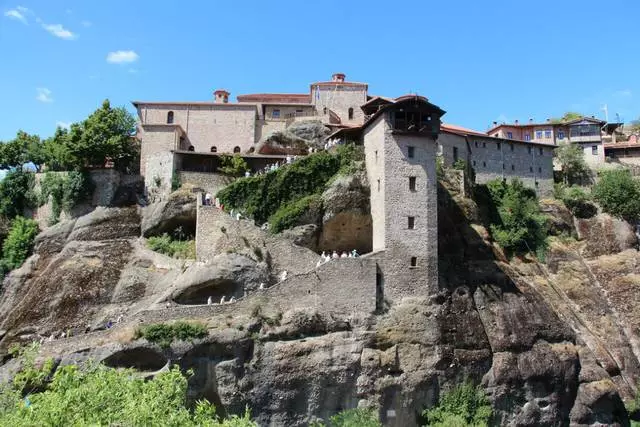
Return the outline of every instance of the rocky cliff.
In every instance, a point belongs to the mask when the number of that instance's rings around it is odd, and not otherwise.
[[[265,237],[264,233],[246,222],[220,236],[215,257],[206,263],[171,259],[148,250],[140,236],[141,219],[137,207],[99,209],[86,216],[56,226],[39,235],[35,253],[22,268],[6,277],[0,305],[1,348],[5,351],[10,343],[45,337],[41,357],[54,356],[63,364],[96,358],[112,366],[128,366],[150,374],[173,363],[194,371],[189,390],[191,398],[208,398],[226,412],[240,412],[248,404],[260,425],[301,426],[347,408],[363,405],[376,407],[386,425],[405,426],[419,425],[421,410],[434,404],[441,393],[468,377],[482,384],[493,402],[497,425],[629,425],[622,398],[631,398],[639,381],[639,318],[635,304],[640,293],[640,274],[634,236],[629,226],[605,216],[577,221],[560,206],[550,215],[583,240],[554,239],[545,265],[527,258],[509,262],[488,237],[479,207],[457,191],[440,188],[440,293],[429,298],[410,298],[376,313],[319,310],[314,306],[286,310],[287,302],[270,303],[270,291],[287,283],[277,283],[287,256],[308,261],[311,272],[317,255],[276,236]],[[137,326],[176,319],[200,320],[208,325],[209,337],[191,343],[179,342],[165,349],[133,337]],[[236,296],[237,303],[206,306],[206,296]],[[15,360],[6,359],[0,373],[3,377],[15,369]],[[587,234],[597,223],[608,232]],[[344,286],[349,288],[352,278],[344,276]],[[113,328],[104,329],[108,321],[117,322]],[[257,283],[266,283],[266,290],[256,289]]]

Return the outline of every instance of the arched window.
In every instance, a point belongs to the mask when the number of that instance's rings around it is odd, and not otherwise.
[[[195,149],[193,145],[191,145],[188,147],[188,151],[195,151]]]
[[[325,114],[326,116],[327,112],[327,107],[324,107],[323,110],[323,114]]]
[[[239,146],[235,146],[233,152],[236,153],[240,153],[241,151],[240,147]]]
[[[167,124],[173,124],[174,120],[174,113],[173,111],[169,111],[167,114]]]
[[[348,111],[348,116],[349,120],[352,120],[354,116],[354,112],[353,108],[349,108]]]
[[[217,151],[217,147],[215,146],[211,146],[210,150],[212,153],[216,153]]]
[[[252,146],[249,150],[249,152],[250,154],[255,152],[255,148],[253,147]]]

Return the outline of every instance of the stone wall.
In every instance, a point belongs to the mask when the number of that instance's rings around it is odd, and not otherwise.
[[[174,160],[174,153],[171,151],[161,151],[147,156],[145,164],[145,173],[144,177],[145,187],[145,193],[150,203],[157,202],[165,199],[172,192],[172,180],[174,171],[176,167]]]
[[[312,90],[312,102],[316,105],[316,109],[322,113],[324,106],[334,112],[340,117],[343,124],[360,124],[364,122],[364,114],[360,107],[367,102],[367,85],[355,85],[352,83],[341,84],[337,83],[334,85],[313,85]],[[349,120],[348,115],[349,108],[353,108],[353,119]],[[317,93],[319,89],[319,96]]]
[[[196,188],[202,189],[205,193],[207,192],[213,195],[217,194],[222,189],[231,183],[234,179],[226,175],[213,173],[195,172],[179,171],[180,184],[185,185],[190,185]]]
[[[385,127],[383,123],[384,118],[381,116],[365,130],[363,137],[365,153],[365,159],[367,175],[370,186],[370,205],[373,231],[372,240],[373,251],[383,250],[385,246],[385,178],[384,163],[385,159],[384,148],[384,141]]]

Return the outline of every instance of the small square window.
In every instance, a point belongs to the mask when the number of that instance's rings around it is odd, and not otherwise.
[[[598,147],[599,146],[595,145],[593,146],[592,147],[592,155],[597,155],[598,153]]]
[[[551,131],[549,130],[545,130],[545,139],[550,139],[551,137]]]
[[[507,132],[507,138],[509,139],[513,139],[513,133],[511,132]]]
[[[415,217],[411,216],[409,216],[408,219],[408,229],[414,229],[415,227]]]
[[[510,143],[512,144],[508,144],[510,145],[510,150],[513,151],[514,151],[514,144]]]
[[[380,189],[380,179],[377,179],[377,190],[379,193]]]
[[[539,155],[542,156],[543,154],[543,148],[541,147],[539,147]]]
[[[417,265],[417,257],[411,257],[410,262],[410,266],[412,267],[416,267]]]
[[[537,189],[539,185],[538,181],[535,181],[535,186]]]
[[[416,191],[416,177],[409,177],[409,187],[410,191]]]
[[[542,173],[542,169],[540,166],[538,169],[539,174],[540,173]]]
[[[472,163],[474,167],[475,165],[476,167],[476,162],[474,159]]]
[[[278,109],[274,109],[272,112],[272,118],[279,118],[280,116],[280,110]]]
[[[486,148],[486,142],[483,142],[482,146],[484,147],[482,148]]]
[[[515,165],[512,164],[511,166],[511,170],[514,171],[515,169]]]
[[[483,162],[483,167],[486,167],[486,162]]]
[[[525,133],[524,137],[525,141],[530,141],[531,137],[529,133]]]
[[[475,141],[475,146],[477,149],[478,145],[478,141]]]
[[[536,139],[542,139],[542,131],[536,131]]]
[[[497,145],[497,150],[500,150],[501,148],[501,143],[498,142]]]
[[[562,140],[563,138],[564,140],[564,133],[563,131],[559,131],[558,134],[558,139]]]
[[[532,154],[532,149],[530,146],[526,148],[528,148],[528,154]]]
[[[407,149],[407,157],[410,158],[414,158],[415,152],[415,147],[411,146],[408,146]]]
[[[531,174],[532,172],[533,174],[533,167],[531,167],[529,169]]]

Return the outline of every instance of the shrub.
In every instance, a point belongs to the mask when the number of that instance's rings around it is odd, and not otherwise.
[[[178,174],[174,172],[172,176],[171,185],[172,192],[178,190],[181,186],[181,180],[179,174]]]
[[[220,156],[220,166],[218,169],[221,173],[237,177],[244,176],[245,172],[250,171],[249,167],[244,158],[239,155],[228,155],[224,154]]]
[[[147,246],[152,250],[171,257],[183,259],[195,259],[195,240],[174,240],[166,232],[161,236],[155,236],[147,238]]]
[[[597,212],[597,208],[594,204],[590,202],[590,197],[582,188],[575,186],[563,189],[564,191],[560,198],[571,212],[574,215],[579,218],[589,218],[594,216]]]
[[[585,162],[583,149],[577,144],[566,143],[560,145],[555,151],[555,156],[561,169],[560,174],[564,184],[569,185],[582,183],[584,181],[589,179],[589,169]]]
[[[209,333],[203,324],[178,321],[171,324],[160,323],[141,327],[136,330],[135,338],[144,338],[148,341],[157,344],[161,347],[165,348],[170,346],[173,341],[187,341],[206,337]]]
[[[39,230],[37,222],[33,220],[24,218],[19,216],[13,220],[9,233],[3,244],[2,250],[3,254],[2,264],[10,271],[21,266],[31,253],[34,245],[34,242]]]
[[[494,212],[490,227],[493,238],[509,253],[525,253],[529,251],[536,252],[541,258],[546,248],[547,219],[540,211],[535,192],[525,187],[519,179],[515,179],[510,183],[500,180],[489,181],[486,186],[490,195],[490,201],[495,207],[490,211]]]
[[[459,159],[455,161],[452,166],[453,168],[454,169],[463,171],[466,170],[466,166],[467,166],[466,162],[462,159]]]
[[[36,200],[33,191],[35,181],[34,174],[29,172],[25,172],[20,169],[16,169],[7,173],[0,183],[0,215],[10,219],[24,215],[24,209],[36,207]]]
[[[331,417],[328,424],[320,423],[316,423],[312,424],[312,427],[383,427],[374,410],[368,409],[357,408],[355,409],[351,409],[345,410]]]
[[[601,172],[598,181],[592,190],[593,197],[602,207],[604,211],[613,215],[629,221],[634,221],[640,219],[640,183],[637,179],[633,178],[630,171],[626,169],[616,169]]]
[[[270,230],[273,233],[277,233],[283,230],[299,225],[298,220],[311,210],[320,206],[322,202],[320,194],[314,194],[294,201],[284,205],[280,208],[269,218]]]
[[[438,406],[424,411],[423,414],[427,421],[429,426],[473,426],[477,427],[484,426],[488,426],[492,415],[492,408],[490,403],[483,390],[479,387],[475,387],[471,382],[465,382],[441,396],[439,401]]]
[[[45,204],[51,199],[51,216],[49,219],[50,226],[57,222],[62,211],[69,213],[74,206],[87,199],[91,194],[94,188],[93,184],[86,172],[72,171],[67,173],[63,173],[47,172],[40,182],[41,191],[40,189],[39,202],[40,206]]]

